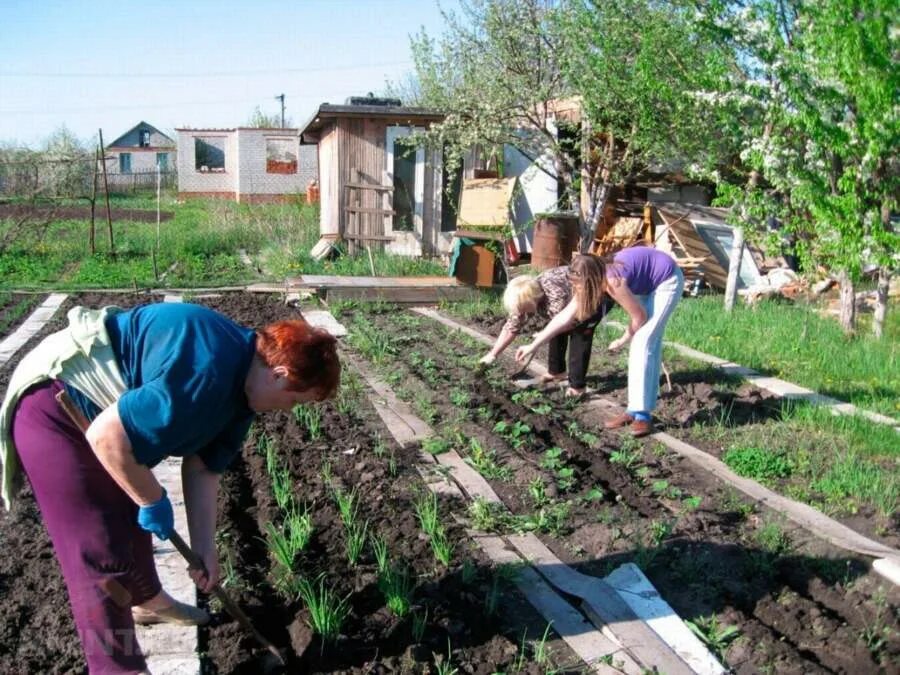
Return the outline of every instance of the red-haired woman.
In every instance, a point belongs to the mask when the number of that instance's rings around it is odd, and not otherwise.
[[[132,673],[146,671],[145,660],[134,638],[134,621],[200,624],[209,619],[203,610],[174,601],[161,587],[153,562],[151,533],[165,540],[174,529],[172,504],[150,469],[167,456],[182,457],[182,479],[191,546],[204,562],[208,573],[190,572],[199,589],[208,593],[219,582],[219,567],[214,540],[218,478],[237,455],[255,414],[333,396],[341,373],[334,338],[302,321],[281,321],[254,332],[209,309],[197,305],[159,303],[125,311],[110,307],[93,311],[78,306],[69,312],[69,327],[48,337],[17,365],[0,411],[0,446],[4,503],[9,509],[20,464],[27,474],[62,569],[90,673]],[[86,434],[66,415],[56,399],[65,390],[91,423]]]

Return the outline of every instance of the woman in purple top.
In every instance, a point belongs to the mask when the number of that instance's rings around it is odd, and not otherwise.
[[[615,352],[630,341],[628,380],[628,406],[626,412],[607,422],[606,428],[614,429],[630,424],[632,434],[638,438],[652,432],[651,412],[655,408],[658,394],[662,352],[662,340],[666,324],[682,295],[684,283],[683,274],[671,257],[651,247],[635,246],[618,252],[611,260],[590,256],[578,278],[573,278],[573,299],[534,339],[530,345],[518,348],[516,359],[523,361],[543,343],[568,328],[579,315],[599,306],[607,294],[624,308],[629,317],[629,324],[624,334],[608,346]]]

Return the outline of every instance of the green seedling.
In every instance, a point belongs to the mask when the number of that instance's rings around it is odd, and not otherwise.
[[[390,565],[390,558],[388,545],[385,539],[382,535],[371,535],[371,543],[376,563],[376,567],[379,574],[385,573],[388,569]]]
[[[427,625],[428,613],[428,609],[426,606],[423,612],[415,611],[412,615],[412,624],[411,626],[413,642],[416,644],[421,643],[423,639]]]
[[[493,431],[504,437],[513,448],[518,449],[522,447],[526,442],[531,430],[530,426],[522,422],[518,421],[512,423],[501,421],[494,425]]]
[[[436,675],[457,675],[459,669],[453,667],[451,657],[452,659],[452,652],[449,637],[448,639],[448,648],[446,658],[446,660],[443,655],[435,655],[435,665]]]
[[[387,446],[379,436],[373,446],[373,452],[374,456],[380,459],[383,458],[387,451]]]
[[[450,541],[443,529],[440,529],[433,534],[430,541],[433,552],[437,560],[446,567],[449,567],[455,547],[454,543]]]
[[[289,470],[285,468],[277,468],[272,476],[272,487],[276,502],[280,509],[286,512],[290,511],[293,505],[293,488],[291,476]]]
[[[364,549],[367,538],[368,524],[368,520],[361,524],[357,522],[346,525],[346,549],[348,560],[353,567],[357,565]]]
[[[633,469],[641,460],[641,452],[639,448],[623,448],[622,449],[613,451],[610,455],[610,462],[614,464],[618,464],[629,470]]]
[[[505,514],[502,506],[498,504],[489,502],[481,497],[476,497],[474,501],[470,504],[468,511],[471,518],[473,527],[478,530],[486,532],[498,531],[505,525]]]
[[[553,447],[546,450],[543,454],[540,464],[541,467],[549,471],[556,471],[565,465],[562,459],[563,450],[558,447]]]
[[[333,477],[331,463],[327,460],[323,460],[320,472],[323,482],[327,486],[331,486]]]
[[[716,615],[712,614],[707,617],[701,617],[694,621],[686,620],[685,622],[688,626],[716,655],[720,660],[725,661],[724,653],[728,645],[742,633],[738,627],[721,625]]]
[[[691,496],[683,499],[682,503],[686,511],[693,511],[697,509],[701,505],[702,501],[702,497],[698,496]]]
[[[417,516],[423,531],[430,537],[434,535],[438,530],[440,526],[440,521],[438,501],[436,494],[429,493],[424,496],[416,500],[414,504]]]
[[[299,578],[297,585],[298,593],[307,607],[310,617],[309,622],[313,631],[321,636],[324,642],[334,641],[339,635],[343,623],[350,611],[349,594],[342,599],[330,588],[326,586],[326,579],[323,573],[316,580],[312,582],[305,578]]]
[[[311,404],[300,404],[293,407],[293,412],[295,419],[301,427],[305,428],[308,432],[311,440],[319,440],[322,436],[322,414],[321,410],[318,406]]]
[[[533,645],[533,661],[539,665],[544,665],[549,663],[550,659],[549,651],[547,643],[552,624],[552,621],[547,624],[540,640]]]
[[[602,488],[596,486],[592,488],[580,498],[582,502],[587,503],[595,503],[603,501],[605,494]]]
[[[457,407],[464,408],[468,407],[471,398],[468,392],[458,389],[453,389],[450,393],[449,397],[452,404]]]
[[[407,570],[390,567],[383,572],[379,574],[378,585],[384,596],[388,608],[396,617],[404,617],[410,612],[414,585],[413,580]]]
[[[546,504],[550,501],[550,497],[546,493],[546,485],[542,476],[538,476],[529,482],[528,487],[529,494],[535,507],[540,507]]]
[[[358,503],[358,494],[355,487],[348,493],[338,487],[333,490],[333,496],[338,507],[341,519],[345,526],[349,528],[355,521],[357,516],[359,504]]]
[[[561,492],[568,492],[576,485],[575,469],[571,467],[563,467],[558,469],[556,474],[557,478],[557,486]]]

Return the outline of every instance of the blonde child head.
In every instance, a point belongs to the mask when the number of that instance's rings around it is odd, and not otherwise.
[[[543,291],[535,277],[528,275],[523,275],[510,280],[504,292],[503,303],[508,315],[528,313],[533,313],[543,296]]]

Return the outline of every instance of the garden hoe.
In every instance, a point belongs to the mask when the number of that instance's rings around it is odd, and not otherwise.
[[[254,627],[249,618],[221,586],[217,585],[212,591],[214,595],[241,626],[252,635],[260,644],[264,646],[275,660],[266,671],[279,667],[286,667],[286,662],[282,653]],[[58,403],[69,417],[84,433],[88,430],[89,422],[65,390],[55,395]],[[169,539],[177,550],[188,563],[190,569],[199,569],[206,573],[206,568],[201,558],[192,550],[178,533],[174,529],[170,534]]]

